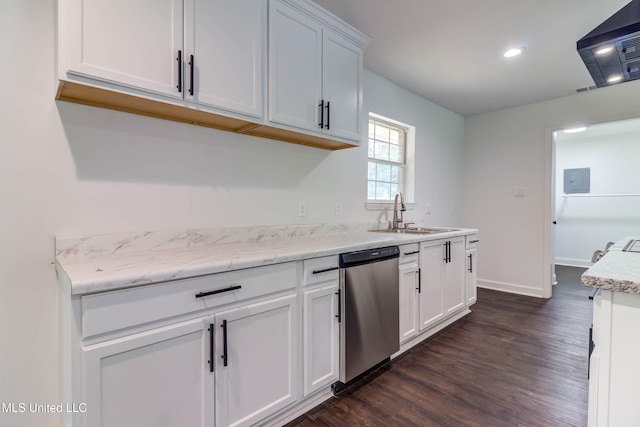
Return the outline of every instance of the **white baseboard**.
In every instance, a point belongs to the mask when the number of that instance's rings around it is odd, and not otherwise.
[[[400,345],[400,350],[392,355],[391,356],[391,360],[402,354],[409,349],[413,347],[448,326],[454,323],[471,312],[468,307],[464,309],[464,310],[454,315],[431,327],[425,331],[419,334],[405,342]]]
[[[590,268],[594,264],[589,260],[582,259],[566,258],[556,257],[555,262],[556,265],[560,265],[572,267]]]
[[[326,389],[319,391],[317,395],[313,397],[307,398],[303,401],[293,405],[285,410],[281,413],[267,420],[261,422],[256,425],[263,427],[278,427],[288,423],[303,415],[334,396],[329,384]]]
[[[543,290],[539,288],[503,282],[477,279],[477,287],[482,288],[499,291],[512,293],[522,295],[543,298]]]

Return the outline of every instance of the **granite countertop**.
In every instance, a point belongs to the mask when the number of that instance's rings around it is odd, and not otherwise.
[[[584,285],[596,288],[621,292],[636,294],[640,294],[640,253],[630,252],[625,252],[621,250],[632,237],[623,239],[624,244],[617,243],[598,261],[591,267],[583,273],[581,281]]]
[[[476,233],[476,229],[460,229],[456,231],[427,235],[369,232],[369,225],[318,225],[236,228],[206,230],[168,231],[71,237],[56,237],[56,268],[69,282],[72,294],[79,295],[119,289],[228,271],[338,254],[345,252],[452,237]]]

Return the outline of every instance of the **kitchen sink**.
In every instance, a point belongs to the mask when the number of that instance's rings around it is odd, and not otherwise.
[[[448,232],[461,231],[461,229],[457,228],[445,228],[423,227],[409,227],[407,228],[395,229],[373,230],[369,230],[376,232],[396,233],[407,234],[433,234],[444,233]]]

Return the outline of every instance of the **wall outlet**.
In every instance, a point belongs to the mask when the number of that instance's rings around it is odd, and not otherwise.
[[[514,190],[514,196],[517,197],[525,197],[526,195],[526,188],[524,187],[515,187]]]
[[[430,215],[432,212],[432,207],[430,203],[427,203],[425,209],[425,214]]]
[[[335,205],[335,215],[337,216],[341,216],[342,214],[342,204],[340,202],[336,202]]]
[[[301,217],[305,217],[306,215],[306,206],[305,202],[299,202],[298,205],[298,216]]]

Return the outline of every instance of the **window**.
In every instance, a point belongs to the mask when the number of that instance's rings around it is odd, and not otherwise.
[[[367,198],[371,201],[392,201],[398,191],[404,191],[405,179],[407,128],[372,115],[369,119],[368,144],[368,183]]]

